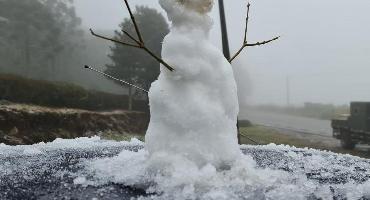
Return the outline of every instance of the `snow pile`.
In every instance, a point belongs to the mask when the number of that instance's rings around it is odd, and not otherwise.
[[[169,154],[156,154],[150,157],[150,162],[147,162],[148,155],[144,149],[136,153],[124,151],[115,158],[102,159],[86,164],[90,169],[88,174],[94,174],[96,184],[106,184],[110,182],[119,183],[136,187],[143,187],[148,193],[152,193],[156,195],[149,197],[155,199],[249,199],[254,199],[263,190],[273,186],[277,183],[282,183],[287,184],[292,177],[286,172],[263,170],[256,171],[254,160],[247,156],[239,160],[228,170],[217,170],[214,166],[210,164],[200,167],[190,160]],[[292,182],[285,187],[292,187],[296,188]],[[276,196],[274,193],[270,195]],[[278,188],[282,190],[285,188]]]
[[[213,6],[213,0],[160,0],[160,4],[167,12],[169,18],[172,22],[171,32],[164,39],[162,51],[162,57],[176,70],[172,73],[163,68],[159,77],[151,86],[149,95],[151,114],[150,124],[146,136],[146,149],[152,158],[159,158],[165,155],[169,157],[176,155],[192,162],[197,166],[204,166],[211,163],[218,168],[231,163],[238,159],[241,155],[237,141],[237,134],[236,125],[238,109],[237,91],[232,68],[221,52],[210,43],[208,36],[212,23],[211,19],[207,14]]]
[[[7,157],[15,156],[20,155],[30,155],[28,156],[34,155],[43,154],[60,149],[92,149],[104,147],[108,146],[111,147],[119,147],[125,145],[126,147],[142,145],[143,143],[134,137],[130,142],[123,141],[119,142],[101,140],[101,138],[97,136],[93,137],[84,137],[73,139],[61,139],[59,138],[50,143],[46,143],[42,142],[37,144],[31,145],[25,145],[11,146],[3,144],[0,144],[0,156]]]
[[[129,142],[117,142],[102,140],[95,138],[81,138],[74,140],[58,140],[51,143],[12,147],[0,144],[0,196],[11,199],[18,199],[8,195],[16,195],[20,193],[25,197],[30,197],[50,199],[76,197],[77,193],[91,196],[80,199],[91,199],[95,197],[102,199],[126,199],[121,195],[130,194],[130,189],[123,186],[132,186],[132,188],[143,188],[148,194],[142,192],[137,196],[125,196],[142,199],[270,199],[370,199],[370,160],[362,159],[357,157],[307,149],[300,149],[287,146],[268,145],[264,146],[242,146],[241,150],[245,154],[226,169],[218,169],[213,165],[209,164],[198,166],[190,160],[183,157],[166,154],[158,154],[151,156],[143,148],[144,143],[136,140]],[[91,188],[99,188],[93,194]]]
[[[370,170],[370,161],[350,156],[341,155],[313,150],[305,150],[284,146],[270,145],[266,146],[243,146],[243,151],[251,152],[244,155],[226,170],[220,170],[210,164],[200,167],[190,160],[185,158],[164,153],[149,157],[148,152],[143,149],[136,152],[124,151],[114,158],[99,159],[85,163],[86,171],[83,176],[95,177],[88,181],[94,185],[103,185],[111,183],[120,183],[137,188],[143,188],[152,196],[146,197],[140,199],[208,199],[212,200],[233,199],[333,199],[333,197],[352,199],[370,198]],[[257,164],[251,156],[258,160]]]

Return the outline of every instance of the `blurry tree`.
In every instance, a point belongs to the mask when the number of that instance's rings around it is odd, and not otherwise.
[[[48,38],[46,43],[42,44],[50,51],[46,54],[49,68],[52,75],[55,76],[71,70],[66,69],[66,67],[71,66],[75,67],[76,61],[79,58],[85,44],[83,31],[80,29],[81,19],[76,15],[74,7],[72,5],[72,0],[43,0],[44,4],[47,8],[53,15],[54,24],[49,31],[52,33],[50,38]],[[62,79],[65,77],[61,76],[60,79]],[[58,77],[53,77],[53,79],[56,78],[58,79]],[[62,70],[64,71],[57,71]]]
[[[90,35],[85,34],[80,26],[81,21],[76,14],[71,0],[0,0],[0,73],[15,74],[34,79],[69,82],[80,85],[86,88],[121,94],[126,93],[126,90],[107,79],[99,77],[91,73],[87,73],[81,66],[88,64],[102,67],[110,62],[108,56],[110,43],[103,41],[92,40]],[[111,33],[111,30],[102,30]]]
[[[116,44],[111,49],[111,54],[109,55],[113,63],[108,65],[107,66],[106,72],[125,80],[145,88],[149,88],[152,82],[156,79],[159,74],[159,62],[152,58],[148,58],[148,54],[140,49],[133,49],[129,47]],[[152,50],[157,55],[161,55],[162,42],[164,38],[169,32],[169,28],[164,16],[154,9],[137,5],[134,15],[144,39],[146,46]],[[121,30],[127,31],[131,36],[136,34],[134,26],[129,18],[126,18],[120,25],[120,30],[115,32],[115,39],[130,43],[131,41]],[[132,109],[132,101],[134,93],[131,87],[129,89],[129,109]]]
[[[9,0],[0,0],[0,17],[6,19],[4,23],[0,22],[0,41],[2,45],[0,52],[0,70],[9,73],[15,73],[34,78],[41,78],[45,77],[54,78],[58,73],[57,68],[63,68],[64,63],[60,62],[58,65],[58,60],[66,60],[67,62],[72,59],[67,59],[72,53],[76,46],[81,46],[81,42],[76,42],[81,40],[83,33],[78,28],[81,21],[76,15],[70,0],[23,0],[19,1]]]

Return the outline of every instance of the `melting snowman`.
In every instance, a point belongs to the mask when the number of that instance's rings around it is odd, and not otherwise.
[[[159,0],[161,6],[167,13],[168,17],[172,24],[170,33],[164,39],[162,51],[162,56],[176,71],[171,72],[163,68],[157,81],[152,84],[149,94],[149,98],[151,115],[149,127],[145,138],[146,142],[145,147],[152,158],[177,156],[187,160],[200,167],[210,164],[218,168],[229,165],[240,158],[241,154],[237,140],[237,130],[236,125],[239,108],[237,94],[237,89],[232,68],[219,49],[212,45],[209,39],[209,33],[213,23],[208,14],[213,6],[214,0]]]

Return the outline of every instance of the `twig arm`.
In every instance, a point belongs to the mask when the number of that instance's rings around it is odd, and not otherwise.
[[[89,69],[93,71],[103,75],[111,79],[119,82],[125,85],[128,85],[129,86],[145,92],[148,93],[148,90],[142,88],[136,85],[130,83],[126,81],[119,79],[104,72],[96,69],[87,65],[84,66],[85,69]]]
[[[244,43],[238,51],[233,55],[229,61],[230,63],[245,49],[243,48],[250,47],[259,46],[264,45],[279,39],[281,37],[279,36],[277,37],[276,37],[272,39],[260,42],[253,43],[249,44],[248,43]]]
[[[131,9],[129,4],[128,1],[129,0],[124,0],[125,2],[125,4],[131,18],[132,23],[133,22],[135,29],[136,32],[139,39],[140,43],[144,43],[144,41],[139,28],[138,27],[137,23]]]
[[[168,70],[173,71],[174,71],[174,68],[172,67],[161,58],[157,56],[149,49],[142,43],[141,43],[131,36],[128,32],[124,31],[125,35],[126,35],[135,42],[138,44],[136,45],[135,45],[127,43],[121,41],[97,34],[91,29],[90,30],[91,34],[96,37],[106,40],[110,41],[123,45],[137,48],[142,49],[145,51],[152,57],[168,69]]]
[[[246,22],[244,36],[244,40],[243,40],[244,42],[242,43],[246,43],[247,41],[248,27],[249,22],[249,18],[250,8],[251,5],[248,1],[247,8],[247,13]]]
[[[123,33],[132,40],[140,46],[140,47],[143,46],[143,43],[142,43],[137,40],[130,34],[126,31],[124,30],[122,30]]]
[[[245,47],[245,45],[243,45],[230,59],[229,61],[230,63],[242,52]]]
[[[173,68],[161,58],[156,55],[149,49],[145,46],[145,44],[137,40],[131,35],[126,31],[122,30],[127,37],[128,35],[128,37],[139,45],[139,48],[143,49],[145,51],[152,57],[157,60],[157,61],[163,65],[168,69],[171,71],[174,71],[174,68]]]
[[[140,46],[136,45],[123,42],[112,38],[108,38],[108,37],[97,34],[91,29],[90,30],[91,34],[96,37],[99,38],[113,42],[121,44],[127,46],[138,48],[140,48]]]
[[[248,28],[249,20],[250,8],[251,4],[249,2],[247,5],[246,26],[245,24],[244,38],[243,43],[239,50],[230,58],[229,62],[231,63],[236,57],[240,55],[240,54],[244,49],[244,48],[248,47],[259,46],[264,45],[279,39],[281,37],[279,36],[272,39],[260,42],[253,43],[249,44],[247,40]]]
[[[155,55],[151,50],[144,46],[140,47],[155,59],[169,70],[172,71],[174,71],[174,68],[172,67],[161,58]]]
[[[279,36],[277,37],[276,37],[272,39],[260,42],[249,44],[246,43],[244,46],[246,47],[259,46],[264,45],[279,39],[281,37]]]

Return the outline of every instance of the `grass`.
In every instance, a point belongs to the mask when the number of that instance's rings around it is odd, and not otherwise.
[[[241,128],[241,130],[242,134],[246,135],[260,144],[268,144],[272,143],[277,144],[285,144],[298,147],[307,147],[308,143],[308,141],[301,138],[286,134],[270,129],[265,128],[260,126],[250,126],[252,127]],[[241,143],[244,144],[256,144],[245,137],[241,138]]]
[[[145,135],[140,134],[136,134],[124,133],[124,134],[112,132],[105,132],[100,135],[100,137],[103,139],[109,140],[122,141],[129,141],[133,138],[139,139],[141,141],[145,141]]]
[[[323,150],[326,150],[338,153],[347,154],[353,155],[365,158],[370,158],[370,154],[368,151],[350,150],[345,150],[337,146],[332,145],[328,145],[325,139],[319,137],[312,139],[313,138],[304,137],[297,135],[286,133],[260,126],[241,127],[242,134],[247,136],[262,145],[273,143],[276,144],[281,144],[293,146],[300,148],[305,148],[305,147]],[[141,134],[127,134],[129,133],[122,134],[111,132],[101,133],[101,136],[103,139],[119,141],[129,141],[133,138],[136,138],[142,141],[145,141],[145,135]],[[255,143],[245,137],[241,137],[241,143],[246,144],[255,145]]]
[[[260,126],[253,126],[249,127],[245,127],[241,128],[241,132],[245,135],[262,145],[271,143],[278,144],[283,144],[293,146],[300,148],[304,148],[305,147],[323,150],[326,150],[338,153],[347,154],[353,155],[365,158],[370,158],[370,151],[362,151],[358,149],[352,150],[347,150],[343,149],[337,145],[332,144],[328,145],[327,139],[328,140],[336,141],[330,138],[326,139],[319,136],[314,137],[312,136],[301,136],[297,134],[293,134],[285,133],[275,130]],[[251,144],[253,145],[256,144],[245,137],[241,137],[241,144]]]

